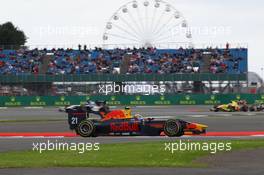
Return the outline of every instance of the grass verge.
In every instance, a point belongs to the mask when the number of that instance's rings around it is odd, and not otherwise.
[[[100,145],[100,150],[88,152],[81,154],[76,151],[45,151],[41,154],[36,151],[21,151],[0,153],[0,168],[34,168],[57,167],[206,167],[205,163],[193,161],[203,156],[211,154],[207,151],[176,151],[172,154],[171,152],[165,150],[165,142],[147,142],[145,143],[134,143],[112,144],[108,144]],[[192,141],[198,143],[224,143],[231,142],[232,146],[232,150],[264,148],[264,140],[243,140],[221,141]],[[176,141],[172,143],[180,143]]]

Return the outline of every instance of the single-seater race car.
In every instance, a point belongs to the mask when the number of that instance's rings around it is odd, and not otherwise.
[[[259,112],[264,111],[264,104],[262,103],[257,103],[253,104],[253,105],[249,107],[249,111],[254,112]]]
[[[250,109],[249,108],[246,101],[244,100],[241,100],[237,101],[231,101],[231,102],[227,104],[215,105],[214,107],[210,109],[210,111],[219,112],[219,111],[224,112],[234,112],[241,111],[246,112]]]
[[[206,133],[207,126],[205,125],[194,123],[183,121],[185,120],[162,118],[145,118],[138,114],[134,116],[132,116],[129,106],[122,110],[113,110],[111,111],[105,102],[96,101],[96,102],[89,101],[84,105],[76,105],[70,106],[65,108],[65,111],[68,115],[68,122],[71,130],[75,130],[77,134],[83,137],[110,136],[122,136],[126,135],[135,136],[160,136],[163,132],[166,136],[173,137],[179,137],[185,134],[193,134],[197,135]],[[99,116],[99,118],[90,118],[90,115],[95,115]]]

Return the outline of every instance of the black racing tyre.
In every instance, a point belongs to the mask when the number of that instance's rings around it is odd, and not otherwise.
[[[255,108],[256,107],[251,106],[249,109],[250,112],[252,112],[256,111]]]
[[[248,112],[249,109],[248,106],[243,106],[241,109],[241,111],[246,112]]]
[[[219,112],[219,108],[214,108],[213,112]]]
[[[90,120],[83,120],[78,126],[76,130],[76,133],[83,137],[92,137],[94,135],[95,131],[95,127],[94,123]]]
[[[164,125],[164,131],[165,135],[169,136],[170,137],[179,137],[183,135],[184,135],[183,127],[180,121],[178,120],[172,119],[170,119],[166,121]]]

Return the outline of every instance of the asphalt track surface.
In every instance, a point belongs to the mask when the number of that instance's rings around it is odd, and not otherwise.
[[[224,168],[208,168],[204,169],[200,168],[57,168],[43,169],[45,168],[39,169],[27,169],[29,168],[22,169],[4,169],[0,170],[0,173],[6,175],[14,175],[19,173],[19,175],[37,175],[41,174],[46,175],[56,175],[60,174],[67,175],[150,175],[148,174],[155,175],[178,175],[176,174],[183,175],[263,175],[264,171],[259,169],[243,168],[240,169],[236,168]]]
[[[223,132],[234,131],[264,131],[264,112],[257,112],[253,113],[249,112],[226,113],[220,112],[221,113],[208,112],[209,106],[172,106],[166,107],[160,106],[162,107],[136,107],[132,109],[134,114],[138,113],[144,116],[149,117],[167,117],[178,118],[192,122],[195,122],[205,124],[209,126],[208,131],[211,132],[219,131]],[[58,108],[30,109],[17,108],[10,108],[6,109],[0,109],[0,132],[67,132],[68,130],[67,117],[66,113],[58,112]],[[11,121],[13,122],[6,122]]]
[[[138,113],[148,117],[177,117],[192,122],[196,122],[209,125],[208,132],[249,131],[264,131],[264,113],[245,113],[241,112],[235,113],[218,113],[208,112],[209,106],[176,106],[162,107],[133,107],[133,113]],[[101,175],[130,174],[169,174],[222,174],[264,174],[264,172],[253,166],[254,161],[252,163],[242,167],[210,167],[205,169],[199,168],[110,168],[59,168],[37,169],[0,169],[0,174],[62,174],[66,175],[75,174],[97,174]],[[0,133],[11,132],[69,132],[66,114],[58,112],[58,108],[30,109],[18,108],[9,108],[7,109],[0,109]],[[27,150],[32,149],[32,142],[44,142],[48,140],[55,140],[63,142],[88,142],[85,138],[76,137],[74,138],[0,138],[0,152],[19,150]],[[100,137],[89,139],[89,142],[100,142],[101,144],[134,142],[161,141],[173,141],[171,138],[161,137]],[[237,139],[263,139],[263,137],[222,137],[218,138],[212,137],[184,137],[180,139],[200,140]],[[244,165],[242,161],[241,165]]]

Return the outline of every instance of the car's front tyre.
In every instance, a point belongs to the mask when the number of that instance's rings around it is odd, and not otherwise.
[[[183,135],[184,135],[183,127],[180,121],[178,121],[180,120],[170,119],[166,121],[164,125],[164,131],[165,135],[167,135],[169,137],[179,137]]]

